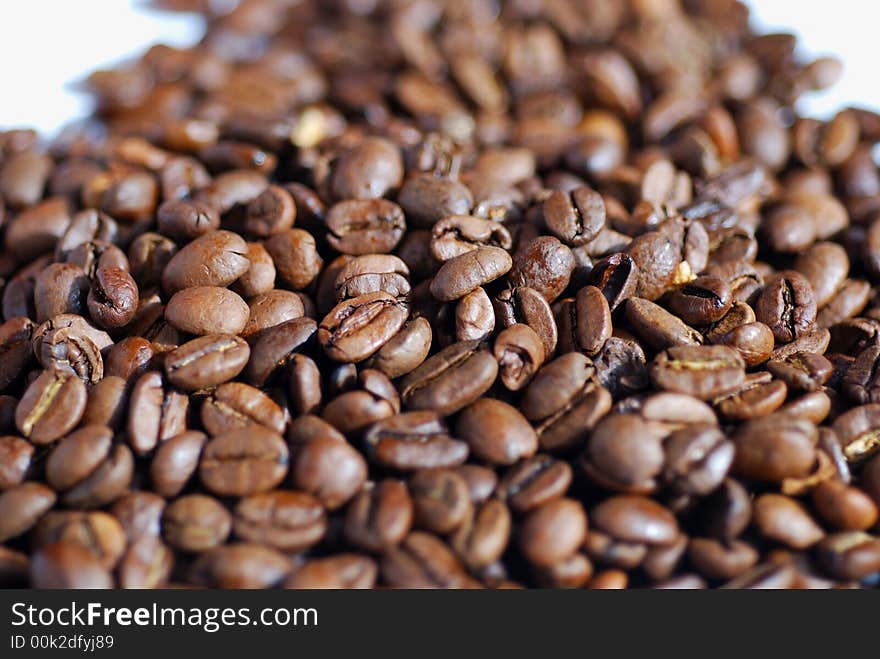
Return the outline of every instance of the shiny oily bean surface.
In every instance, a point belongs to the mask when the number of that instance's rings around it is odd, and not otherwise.
[[[290,3],[177,1],[170,4],[202,21],[204,38],[185,48],[153,47],[137,58],[89,75],[82,84],[95,111],[51,141],[26,128],[0,131],[0,586],[165,588],[876,588],[880,572],[880,231],[879,114],[859,106],[821,120],[802,116],[802,95],[833,85],[844,65],[830,56],[811,61],[793,34],[761,34],[743,2]]]

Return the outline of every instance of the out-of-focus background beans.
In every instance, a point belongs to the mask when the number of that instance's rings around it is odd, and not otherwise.
[[[198,18],[182,14],[159,13],[147,10],[139,0],[29,0],[22,2],[0,1],[0,25],[4,28],[0,42],[0,127],[31,126],[50,134],[72,119],[85,115],[89,110],[88,99],[76,92],[74,83],[91,70],[139,53],[155,42],[184,47],[198,40],[202,28]],[[763,31],[786,30],[798,34],[805,55],[835,54],[845,62],[844,78],[829,92],[808,96],[800,110],[821,117],[828,116],[845,104],[855,104],[880,110],[880,85],[876,82],[875,65],[877,45],[876,22],[880,15],[880,7],[867,0],[835,0],[832,4],[799,0],[752,0],[746,3],[752,7],[755,25]]]

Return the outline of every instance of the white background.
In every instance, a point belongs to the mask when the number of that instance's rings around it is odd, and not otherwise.
[[[192,16],[147,12],[133,0],[0,0],[0,126],[32,126],[50,134],[69,120],[85,114],[89,107],[86,99],[75,92],[72,85],[96,67],[105,66],[123,57],[138,54],[151,44],[159,42],[182,46],[194,43],[200,35],[200,23]],[[876,25],[880,12],[871,0],[835,0],[831,3],[814,0],[751,0],[755,25],[764,30],[785,28],[800,34],[806,54],[836,54],[846,63],[845,77],[832,91],[808,98],[801,109],[811,114],[827,116],[843,105],[852,103],[880,109],[880,86],[877,82],[876,66],[878,43]]]

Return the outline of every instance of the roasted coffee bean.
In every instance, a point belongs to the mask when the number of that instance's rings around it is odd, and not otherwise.
[[[806,335],[813,327],[817,312],[816,303],[809,283],[801,274],[794,271],[786,271],[767,282],[755,304],[756,319],[768,325],[779,342],[787,343]]]
[[[118,582],[120,588],[131,589],[144,589],[159,588],[165,585],[170,577],[174,564],[174,556],[172,551],[156,537],[148,536],[139,539],[130,545],[118,568]]]
[[[237,294],[225,288],[209,286],[194,286],[175,293],[169,300],[165,308],[165,318],[174,327],[183,332],[196,335],[217,334],[241,334],[247,324],[250,313],[248,306]]]
[[[751,520],[752,505],[749,493],[745,489],[737,480],[726,478],[713,493],[704,499],[699,514],[702,525],[707,533],[715,537],[723,539],[732,539],[739,535],[747,526]]]
[[[408,486],[413,502],[415,526],[440,535],[450,533],[460,526],[472,511],[472,505],[466,481],[460,475],[450,469],[430,469],[417,472],[409,481]]]
[[[662,442],[664,431],[660,424],[646,422],[633,414],[621,414],[607,417],[597,425],[590,438],[580,463],[590,480],[611,490],[634,493],[651,493],[657,489],[657,480],[663,468],[664,454]]]
[[[399,414],[376,423],[366,432],[364,437],[368,452],[372,460],[381,465],[404,471],[438,467],[447,467],[464,463],[468,454],[468,446],[465,442],[451,437],[442,419],[434,411],[418,411]]]
[[[12,436],[0,436],[0,492],[10,489],[22,483],[30,467],[34,451],[34,445],[18,437]]]
[[[311,559],[295,571],[285,582],[285,588],[294,589],[369,589],[374,587],[377,579],[378,568],[374,561],[366,556],[350,553],[346,553],[324,558]]]
[[[318,340],[330,358],[342,362],[358,362],[364,360],[382,347],[401,329],[407,318],[407,306],[382,290],[342,301],[327,314],[318,327]]]
[[[70,508],[95,508],[107,505],[127,492],[134,474],[134,460],[130,450],[122,444],[113,445],[113,431],[108,427],[86,426],[65,437],[53,449],[46,462],[46,480],[57,492],[62,492],[61,499]]]
[[[185,246],[169,260],[162,271],[162,287],[169,294],[194,286],[226,286],[232,283],[247,271],[250,266],[250,262],[247,257],[248,249],[244,239],[236,234],[223,230],[208,233]]]
[[[650,369],[651,381],[658,387],[665,390],[688,394],[704,400],[708,400],[738,387],[743,381],[745,376],[743,360],[737,352],[724,346],[682,346],[669,348],[655,358]]]
[[[720,415],[727,420],[743,421],[767,415],[779,409],[785,402],[788,392],[788,388],[784,382],[761,377],[757,373],[758,377],[748,376],[740,388],[713,401]]]
[[[398,205],[385,199],[348,199],[332,206],[327,213],[325,221],[328,229],[327,242],[338,252],[355,256],[369,254],[388,253],[395,249],[403,238],[406,228],[404,213]]]
[[[880,541],[876,537],[860,531],[843,531],[825,536],[817,545],[817,554],[822,565],[835,577],[846,580],[859,580],[880,570]]]
[[[201,481],[209,491],[221,496],[246,496],[268,491],[277,486],[287,474],[289,459],[288,448],[280,436],[260,426],[254,426],[227,432],[212,439],[204,446],[199,463],[199,473]]]
[[[372,552],[381,552],[401,542],[410,531],[414,514],[413,502],[407,488],[401,481],[386,479],[375,484],[371,484],[354,499],[347,509],[343,528],[345,536],[352,544]]]
[[[826,524],[837,529],[865,531],[871,528],[878,520],[878,510],[877,506],[868,494],[857,488],[835,479],[828,479],[818,484],[811,492],[812,503],[819,515]]]
[[[337,510],[354,497],[362,487],[367,477],[367,466],[365,458],[347,442],[344,437],[324,433],[308,439],[294,440],[290,470],[291,481],[295,487],[317,497],[328,510]]]
[[[488,390],[494,382],[498,372],[498,363],[489,351],[479,341],[466,341],[453,344],[428,359],[403,379],[400,386],[401,395],[405,407],[416,410],[429,409],[445,415],[452,414],[473,402]]]
[[[200,414],[203,426],[212,435],[217,435],[237,429],[255,425],[263,426],[279,434],[283,434],[286,422],[283,410],[268,396],[258,389],[242,383],[233,382],[221,385],[210,394],[202,404]]]
[[[459,299],[478,288],[497,279],[511,270],[512,262],[510,255],[501,248],[487,246],[463,253],[446,261],[434,277],[430,286],[431,293],[439,300],[448,301]]]
[[[160,205],[157,211],[157,225],[160,232],[175,241],[186,242],[216,230],[220,228],[220,216],[214,208],[204,203],[188,200],[170,199]]]
[[[83,416],[87,400],[87,395],[85,387],[81,380],[72,374],[60,371],[43,371],[26,389],[15,411],[15,423],[21,434],[35,444],[49,444],[60,438],[72,430]]]
[[[138,307],[139,295],[137,285],[129,273],[121,268],[107,267],[101,267],[96,271],[88,296],[88,307],[91,317],[98,326],[108,329],[122,327],[132,320]]]
[[[568,285],[575,266],[575,262],[571,250],[554,237],[548,236],[540,236],[519,247],[514,256],[508,279],[515,287],[524,286],[537,290],[549,303],[555,300]]]
[[[315,239],[312,235],[300,229],[290,229],[286,231],[274,234],[265,241],[264,246],[271,256],[277,272],[278,278],[294,290],[303,290],[314,281],[321,269],[323,261],[317,250]]]
[[[296,206],[292,195],[281,186],[271,185],[246,205],[244,229],[256,238],[266,238],[275,233],[287,230],[293,226],[296,216]]]
[[[99,560],[83,546],[74,542],[58,542],[45,545],[34,554],[31,563],[31,583],[35,588],[94,589],[108,589],[113,587],[113,579],[109,570],[101,564]]]
[[[0,494],[0,541],[5,542],[10,539],[18,537],[32,528],[44,514],[52,508],[56,500],[56,494],[50,487],[36,482],[26,482],[8,489]]]
[[[491,219],[462,215],[454,215],[442,219],[434,225],[431,231],[430,249],[432,254],[437,261],[444,262],[470,251],[474,251],[484,246],[498,247],[508,251],[512,246],[512,239],[509,231],[504,225]]]
[[[241,499],[235,509],[233,527],[235,535],[247,541],[269,545],[283,551],[297,552],[307,548],[317,543],[325,533],[327,524],[325,512],[319,500],[307,494],[293,491],[274,490],[263,494],[257,494]]]
[[[563,301],[559,316],[560,350],[564,352],[580,350],[591,356],[597,355],[612,332],[612,323],[611,310],[606,299],[598,288],[591,286],[585,286],[578,291],[574,300]]]
[[[712,538],[695,537],[688,542],[688,558],[698,572],[705,577],[711,579],[730,580],[744,574],[754,566],[760,558],[756,549],[744,541],[738,540],[729,541]]]
[[[473,195],[465,185],[449,178],[435,176],[428,174],[415,174],[408,177],[399,191],[397,201],[415,228],[430,228],[440,219],[453,215],[467,215],[473,205]]]
[[[119,522],[128,541],[132,543],[143,537],[151,536],[158,537],[161,532],[161,517],[167,502],[159,495],[151,492],[141,491],[135,491],[127,494],[116,501],[111,508],[112,514]]]
[[[176,499],[166,507],[162,519],[163,538],[174,548],[187,552],[200,553],[223,544],[229,535],[232,525],[232,518],[228,510],[217,500],[206,495],[194,494]]]
[[[498,484],[498,496],[517,511],[528,511],[556,498],[563,496],[572,481],[572,470],[569,464],[546,455],[537,455],[520,462],[509,469]]]
[[[465,408],[459,416],[456,427],[457,435],[467,442],[473,455],[491,464],[510,465],[521,459],[532,456],[538,448],[538,440],[534,429],[516,408],[499,400],[487,398],[477,401]]]
[[[544,201],[543,208],[544,221],[553,234],[568,245],[575,246],[590,242],[604,226],[606,213],[604,202],[600,194],[588,187],[580,187],[569,192],[555,191]]]
[[[591,510],[590,519],[596,528],[621,541],[654,545],[664,545],[674,541],[678,534],[678,524],[673,514],[652,499],[634,495],[618,495],[607,499]]]
[[[758,532],[766,539],[784,544],[795,549],[803,549],[816,543],[823,537],[824,533],[802,505],[794,499],[782,495],[770,494],[764,494],[754,502],[753,522]]]
[[[220,546],[201,554],[193,566],[190,578],[196,585],[226,589],[254,589],[275,587],[284,581],[291,571],[291,563],[283,554],[265,545],[248,543],[238,543]]]
[[[432,330],[429,321],[423,317],[417,317],[408,322],[365,363],[368,367],[381,371],[390,378],[395,378],[408,374],[425,361],[430,349],[432,341]]]
[[[811,353],[795,353],[782,360],[772,360],[767,363],[766,368],[775,377],[784,382],[791,390],[810,391],[820,390],[823,384],[831,377],[833,368],[831,363],[823,356]]]
[[[880,450],[880,404],[873,403],[851,409],[837,417],[832,425],[847,460],[857,463],[870,457]]]
[[[607,300],[612,312],[627,299],[635,295],[640,277],[638,266],[631,256],[625,253],[614,253],[595,263],[591,275],[594,286],[600,289]]]
[[[727,313],[733,301],[731,292],[726,282],[718,277],[702,276],[686,284],[671,295],[669,299],[669,308],[687,323],[700,326],[707,325],[718,321]]]
[[[123,555],[126,545],[126,538],[124,530],[119,521],[114,516],[104,512],[56,511],[45,514],[40,520],[33,532],[32,539],[34,548],[41,548],[56,542],[69,542],[81,546],[106,569],[112,569]]]
[[[163,496],[171,498],[178,495],[185,487],[196,472],[200,459],[202,449],[208,438],[202,433],[197,431],[187,431],[169,438],[159,445],[150,464],[150,475],[153,486],[156,492]]]
[[[741,426],[734,438],[736,449],[733,471],[746,478],[767,482],[781,482],[784,478],[803,477],[811,471],[816,459],[816,445],[818,438],[816,427],[809,421],[782,413],[777,413],[749,421]]]
[[[244,375],[246,380],[254,386],[263,386],[290,361],[296,356],[295,351],[305,348],[317,330],[317,324],[310,318],[297,318],[280,324],[261,334],[252,347]]]
[[[556,322],[549,304],[539,292],[529,287],[519,287],[512,289],[505,289],[494,300],[497,315],[501,325],[505,328],[517,323],[527,325],[539,336],[544,347],[544,359],[549,358],[556,349],[558,334]]]
[[[87,298],[89,294],[89,280],[82,268],[71,263],[54,263],[46,267],[35,280],[34,293],[36,321],[41,323],[61,314],[68,314],[85,315],[87,311]]]
[[[499,367],[499,378],[506,388],[512,391],[518,391],[525,387],[543,363],[545,355],[541,339],[536,332],[527,325],[519,323],[514,323],[499,333],[495,340],[493,351]]]
[[[160,373],[152,371],[146,373],[138,379],[133,388],[129,400],[127,428],[128,440],[137,455],[148,454],[162,442],[186,430],[186,419],[190,400],[183,394],[168,387]]]
[[[441,540],[426,532],[414,531],[399,545],[388,550],[383,554],[380,567],[383,580],[393,587],[402,588],[459,588],[467,585],[467,578],[464,568],[456,556]]]
[[[33,354],[31,345],[35,326],[30,319],[23,317],[16,317],[8,320],[0,326],[0,391],[4,391],[18,379],[32,362]]]
[[[703,341],[702,335],[696,330],[686,324],[678,317],[672,314],[659,305],[639,297],[630,297],[626,303],[626,318],[634,333],[644,340],[648,345],[658,350],[663,350],[676,346],[701,345]]]
[[[587,517],[580,503],[572,499],[560,498],[543,504],[532,510],[524,520],[519,533],[519,541],[520,549],[528,560],[538,566],[549,567],[568,557],[583,543],[587,530]]]
[[[255,297],[272,291],[274,288],[277,271],[270,255],[262,243],[250,242],[247,246],[247,257],[250,263],[249,269],[232,284],[231,289],[246,299]]]
[[[250,349],[244,340],[236,336],[217,334],[210,334],[192,340],[167,354],[164,359],[165,373],[170,383],[185,390],[191,391],[221,384],[237,376],[244,368],[250,356]]]

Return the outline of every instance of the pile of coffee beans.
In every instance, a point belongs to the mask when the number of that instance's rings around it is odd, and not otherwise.
[[[798,96],[831,85],[841,70],[833,58],[802,62],[791,34],[754,35],[745,6],[734,0],[165,0],[163,8],[202,12],[207,34],[194,49],[152,48],[140,59],[88,77],[96,113],[47,144],[25,129],[0,133],[2,323],[0,342],[0,585],[43,587],[321,587],[854,588],[880,585],[880,173],[871,153],[880,136],[880,115],[850,107],[825,122],[797,115]]]

